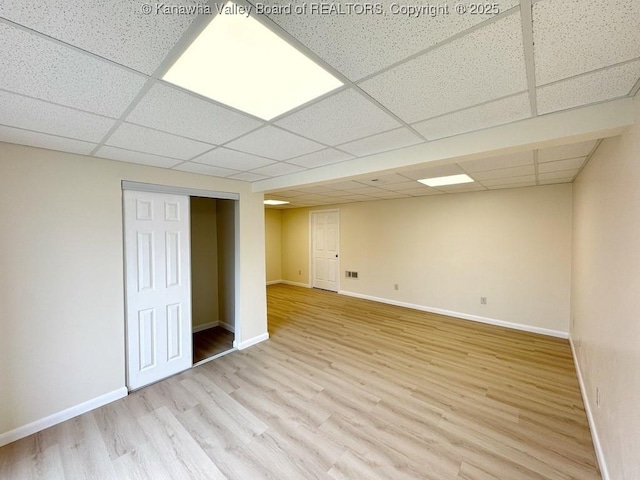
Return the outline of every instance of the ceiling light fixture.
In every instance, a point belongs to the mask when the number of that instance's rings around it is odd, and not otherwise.
[[[265,120],[269,120],[311,100],[340,87],[343,83],[247,13],[232,2],[227,2],[215,17],[178,59],[164,76],[163,80]]]
[[[450,185],[469,183],[474,182],[472,178],[465,174],[457,174],[459,175],[444,176],[418,180],[417,181],[430,187],[434,187]]]
[[[291,203],[287,201],[275,200],[264,200],[264,204],[273,206],[280,205],[288,204]]]

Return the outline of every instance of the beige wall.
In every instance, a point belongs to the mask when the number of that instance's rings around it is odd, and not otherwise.
[[[0,356],[0,435],[119,389],[125,385],[123,230],[121,181],[125,180],[239,193],[238,240],[239,255],[236,282],[240,288],[237,299],[240,333],[236,332],[238,342],[247,342],[267,333],[266,317],[263,195],[251,193],[249,184],[209,177],[21,146],[0,143],[0,259]]]
[[[340,250],[340,289],[358,294],[559,332],[568,332],[570,296],[571,242],[571,185],[548,186],[348,204],[339,206],[341,219]],[[309,283],[309,209],[283,210],[282,228],[283,280],[299,283]],[[358,271],[358,280],[344,278],[344,270]],[[480,305],[480,296],[488,297],[487,305]],[[399,291],[394,291],[394,284],[399,284]]]
[[[586,393],[611,479],[640,479],[640,194],[640,98],[636,98],[637,116],[636,125],[622,136],[604,140],[574,184],[574,230],[572,308],[573,324],[571,334],[584,382]],[[596,403],[596,388],[600,389],[600,408]]]
[[[192,311],[192,323],[194,328],[209,324],[211,326],[217,325],[219,319],[218,304],[218,255],[216,205],[217,200],[212,198],[190,197],[191,243]]]
[[[217,214],[218,262],[219,310],[219,319],[220,325],[231,331],[235,331],[236,302],[235,298],[236,278],[236,211],[237,205],[235,201],[231,200],[217,200]]]
[[[265,208],[265,232],[266,272],[267,282],[274,282],[282,280],[282,262],[281,247],[282,237],[281,233],[282,229],[282,211],[277,209],[273,209]]]

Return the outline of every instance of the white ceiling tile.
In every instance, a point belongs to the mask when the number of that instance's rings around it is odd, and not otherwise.
[[[576,158],[551,162],[539,163],[538,168],[539,173],[543,173],[559,171],[576,169],[582,167],[587,157],[582,157],[580,158]]]
[[[535,173],[530,175],[526,175],[510,177],[485,180],[480,181],[485,187],[492,187],[510,185],[515,185],[525,183],[531,183],[535,184],[536,180]]]
[[[238,137],[264,124],[259,121],[217,105],[211,102],[157,82],[143,98],[128,116],[126,121],[154,128],[178,135],[215,144],[221,144]]]
[[[442,191],[446,193],[457,193],[477,191],[486,190],[485,187],[478,183],[468,183],[464,184],[461,184],[445,186],[437,187],[437,189]]]
[[[346,191],[355,189],[362,188],[364,185],[355,181],[344,181],[333,183],[332,182],[329,186],[333,189]]]
[[[546,148],[538,150],[538,162],[541,163],[572,158],[584,157],[589,155],[594,148],[597,142],[597,140],[588,141]]]
[[[412,126],[430,140],[446,137],[468,132],[496,126],[531,117],[531,108],[528,94],[524,93],[487,103],[418,123]]]
[[[107,140],[104,144],[157,155],[166,156],[187,160],[212,148],[212,145],[188,139],[163,132],[146,128],[124,122],[118,128]]]
[[[229,178],[243,181],[252,182],[262,180],[270,177],[265,175],[261,175],[249,172],[243,172],[230,176]]]
[[[639,56],[640,36],[640,3],[636,0],[566,0],[560,1],[546,0],[535,3],[533,7],[533,15],[536,81],[541,85],[635,58]]]
[[[421,196],[434,195],[443,194],[444,192],[438,190],[427,186],[415,188],[412,189],[402,190],[401,193],[406,194],[413,196]]]
[[[66,47],[37,35],[0,22],[0,37],[4,46],[0,50],[0,88],[60,104],[111,117],[119,117],[134,98],[146,81],[145,77],[110,63]]]
[[[275,163],[273,160],[221,147],[192,159],[193,162],[232,169],[239,171],[246,171]]]
[[[99,143],[115,122],[113,119],[84,112],[11,93],[0,91],[0,124],[86,141]]]
[[[168,4],[157,2],[139,3],[126,0],[93,1],[79,0],[42,0],[36,3],[17,1],[0,2],[0,16],[85,50],[148,74],[153,72],[184,33],[195,18],[194,14],[178,14],[164,13],[160,9]],[[204,5],[206,0],[193,0],[190,5]],[[152,11],[147,15],[143,11],[148,5]]]
[[[465,173],[457,164],[448,164],[450,165],[445,165],[429,167],[424,167],[419,169],[401,172],[402,175],[408,178],[416,180],[461,174]]]
[[[380,186],[384,189],[391,191],[401,192],[403,193],[420,188],[423,188],[423,186],[423,185],[414,180],[409,181],[401,182]],[[424,186],[424,187],[429,188],[429,187]]]
[[[302,171],[306,168],[295,165],[290,164],[283,162],[279,162],[269,165],[255,169],[250,173],[255,173],[272,177],[284,175],[301,171]]]
[[[278,160],[285,160],[323,149],[324,146],[313,141],[298,136],[291,133],[272,126],[267,126],[254,132],[248,134],[227,144],[228,147],[245,152]]]
[[[282,196],[286,198],[293,198],[298,197],[305,194],[303,191],[297,190],[289,190],[285,191],[282,191],[274,192],[274,195],[278,195]]]
[[[474,173],[470,175],[476,180],[484,182],[484,180],[502,179],[512,177],[517,177],[527,175],[535,175],[535,169],[534,165],[526,165],[524,166],[512,167],[508,168]]]
[[[368,178],[359,178],[357,181],[364,184],[383,188],[390,185],[400,183],[407,182],[408,179],[400,174],[396,173],[389,174],[373,175]]]
[[[521,166],[534,164],[534,158],[532,150],[513,154],[504,155],[486,158],[459,163],[460,166],[468,173],[480,172],[505,168]]]
[[[95,148],[96,144],[35,132],[0,125],[0,141],[17,144],[26,145],[48,149],[74,153],[87,155]]]
[[[331,96],[317,103],[311,105],[276,122],[280,126],[296,133],[329,145],[336,145],[401,126],[398,121],[353,89],[348,89]]]
[[[191,162],[185,162],[173,168],[173,169],[187,172],[200,174],[219,177],[227,177],[239,173],[235,170],[234,170]]]
[[[490,15],[459,15],[454,12],[455,0],[444,0],[435,5],[424,4],[427,8],[420,18],[410,18],[406,15],[392,11],[391,5],[422,5],[415,2],[406,2],[400,3],[390,0],[380,2],[381,14],[350,14],[342,15],[320,14],[312,12],[312,2],[306,13],[291,15],[269,15],[272,19],[342,73],[353,80],[359,79],[438,43],[487,19]],[[517,0],[506,0],[499,3],[499,8],[502,12],[518,4]],[[447,7],[449,12],[437,11],[433,7]],[[344,8],[348,8],[343,4],[335,4]],[[267,4],[279,2],[268,1]]]
[[[344,152],[339,151],[332,148],[328,148],[323,150],[322,150],[288,160],[288,163],[290,163],[308,168],[313,168],[336,163],[354,158],[353,156]]]
[[[348,193],[342,190],[329,190],[321,192],[313,192],[313,191],[309,189],[305,189],[305,192],[316,193],[318,193],[324,196],[331,197],[343,197]]]
[[[557,171],[552,172],[540,173],[538,175],[540,182],[549,180],[574,178],[578,174],[579,169],[575,169],[571,170]]]
[[[639,60],[562,81],[541,87],[536,90],[537,96],[538,113],[543,114],[594,103],[628,95],[633,87],[640,77],[640,60]]]
[[[496,190],[501,189],[516,188],[536,186],[536,184],[535,180],[533,181],[518,183],[511,184],[511,183],[506,184],[488,185],[484,185],[490,190]]]
[[[573,182],[573,177],[569,177],[567,178],[552,179],[546,180],[541,180],[539,181],[539,185],[550,185],[554,184],[571,183]]]
[[[359,84],[363,89],[405,121],[411,123],[524,91],[527,87],[520,15],[516,13],[499,20],[374,77]]]
[[[114,147],[105,146],[101,146],[95,155],[97,157],[132,163],[165,168],[170,168],[179,164],[182,163],[182,160],[166,157],[127,150]]]
[[[344,150],[357,156],[364,156],[400,148],[425,142],[424,140],[407,128],[398,129],[382,133],[358,140],[341,145],[337,148]]]

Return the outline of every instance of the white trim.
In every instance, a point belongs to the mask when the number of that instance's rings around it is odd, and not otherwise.
[[[577,352],[572,338],[569,335],[569,341],[571,348],[575,367],[582,397],[589,425],[598,463],[603,480],[610,480],[611,478],[609,474],[602,446],[598,435],[595,421],[586,391],[586,387],[584,383]]]
[[[242,350],[269,339],[269,334],[270,333],[266,332],[262,334],[245,341],[241,342],[237,345],[238,350]]]
[[[403,302],[341,290],[337,293],[347,296],[369,300],[392,305],[404,307],[427,312],[434,313],[487,324],[518,330],[561,338],[568,339],[568,332],[554,330],[522,324],[515,323],[469,314],[441,309]]]
[[[219,326],[219,321],[217,320],[215,321],[209,322],[195,326],[192,327],[192,333],[196,333],[212,328]]]
[[[230,349],[217,354],[210,357],[208,357],[194,364],[193,367],[195,367],[199,366],[226,355],[237,350],[237,349],[234,344],[233,348]]]
[[[281,283],[287,285],[296,286],[306,288],[311,288],[311,285],[307,283],[302,283],[285,280],[282,280]]]
[[[266,284],[267,286],[277,284],[283,283],[283,280],[273,280],[271,281],[267,281]]]
[[[175,186],[161,185],[130,181],[123,180],[121,184],[122,190],[132,190],[153,193],[166,193],[171,194],[219,199],[239,200],[240,196],[238,193],[214,191]]]
[[[118,389],[51,415],[4,433],[0,434],[0,447],[8,444],[80,415],[127,396],[129,392],[125,386]]]
[[[235,333],[235,326],[231,324],[224,322],[219,322],[219,326],[233,333]]]

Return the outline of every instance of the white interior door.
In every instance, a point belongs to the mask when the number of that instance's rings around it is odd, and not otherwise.
[[[126,283],[127,378],[129,390],[139,388],[192,367],[190,258],[189,196],[124,190]]]
[[[339,276],[339,211],[328,211],[312,212],[312,217],[311,221],[312,227],[312,287],[335,291],[337,292],[339,288],[338,282]]]

